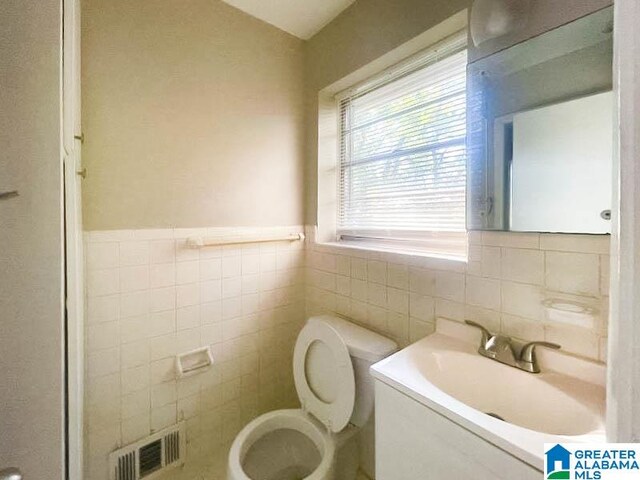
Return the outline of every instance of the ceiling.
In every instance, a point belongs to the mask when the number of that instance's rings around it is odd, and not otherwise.
[[[309,39],[356,0],[223,0],[224,2],[237,8],[248,14],[260,19],[304,40]]]

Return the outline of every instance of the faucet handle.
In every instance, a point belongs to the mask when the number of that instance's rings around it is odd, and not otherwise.
[[[559,349],[562,347],[560,345],[555,343],[543,341],[535,341],[525,344],[522,348],[520,354],[520,361],[537,365],[537,362],[535,352],[537,346],[553,349]]]
[[[466,324],[479,329],[482,333],[482,340],[481,338],[482,345],[480,345],[484,348],[489,340],[493,335],[491,334],[489,330],[482,325],[476,322],[469,320],[465,320]]]

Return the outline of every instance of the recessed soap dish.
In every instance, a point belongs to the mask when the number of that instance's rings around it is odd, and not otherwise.
[[[594,324],[594,318],[596,313],[595,309],[589,306],[573,301],[555,298],[547,299],[542,302],[545,308],[547,321],[568,324],[585,328],[593,328]]]
[[[176,356],[176,370],[178,378],[184,377],[203,372],[209,368],[213,363],[213,357],[209,346],[183,353]]]

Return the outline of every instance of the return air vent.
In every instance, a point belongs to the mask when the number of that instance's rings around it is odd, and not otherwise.
[[[176,425],[163,430],[132,444],[111,453],[109,457],[110,480],[151,480],[159,473],[168,468],[183,465],[186,447],[185,424],[182,422]]]

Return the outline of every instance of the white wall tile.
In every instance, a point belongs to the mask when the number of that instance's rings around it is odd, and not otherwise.
[[[404,290],[408,290],[409,286],[409,274],[407,265],[395,264],[388,264],[387,273],[387,284],[392,287]]]
[[[119,270],[114,268],[115,269],[89,270],[87,277],[87,293],[88,297],[94,297],[114,294],[119,292]]]
[[[350,271],[351,277],[361,280],[367,280],[367,260],[361,258],[357,258],[353,257],[350,261]]]
[[[387,265],[385,262],[373,260],[369,260],[367,263],[367,280],[372,283],[385,284],[387,283]]]
[[[200,261],[187,261],[185,262],[178,262],[176,265],[176,285],[190,284],[199,281],[200,277]]]
[[[167,287],[175,285],[176,272],[175,272],[175,263],[166,263],[162,264],[154,264],[149,267],[149,284],[151,288]]]
[[[150,337],[163,336],[175,332],[177,328],[176,325],[176,311],[172,310],[166,310],[168,311],[159,312],[151,314],[150,321],[147,327],[147,335]]]
[[[121,364],[123,369],[131,368],[149,364],[150,360],[150,351],[149,347],[150,341],[146,339],[121,345]]]
[[[94,351],[117,346],[120,344],[120,323],[116,321],[90,325],[87,327],[87,346],[90,351]]]
[[[153,362],[157,360],[165,359],[176,355],[176,338],[175,333],[171,333],[149,339],[149,353],[150,361]]]
[[[489,279],[480,277],[468,276],[466,278],[466,303],[470,305],[478,306],[494,310],[500,310],[501,304],[501,289],[499,280]]]
[[[168,382],[160,384],[154,385],[151,390],[151,408],[157,408],[173,403],[177,402],[177,393],[176,382]]]
[[[214,280],[222,278],[222,260],[219,258],[213,258],[209,259],[200,259],[200,281]]]
[[[521,340],[527,341],[544,339],[545,334],[543,325],[541,322],[523,318],[503,313],[502,318],[503,332],[508,335]]]
[[[176,287],[170,286],[172,287],[154,288],[149,292],[150,300],[149,299],[150,304],[149,308],[150,312],[160,312],[170,310],[174,310],[176,306]]]
[[[149,289],[149,267],[145,265],[141,266],[123,267],[119,269],[120,277],[120,292],[131,292]]]
[[[122,396],[122,403],[121,418],[124,420],[140,415],[148,414],[150,409],[149,407],[150,403],[150,394],[149,387],[141,390]]]
[[[171,404],[161,407],[152,409],[151,416],[151,425],[152,431],[157,431],[172,425],[175,424],[177,419],[176,414],[176,403]]]
[[[435,272],[425,269],[411,267],[409,274],[409,287],[411,292],[419,293],[423,295],[434,295],[435,293],[436,276]]]
[[[464,274],[447,272],[436,272],[436,296],[457,302],[463,302],[465,297],[465,279]]]
[[[151,386],[170,381],[175,380],[175,358],[165,358],[159,360],[153,361],[150,366],[150,374]]]
[[[148,314],[123,318],[120,322],[121,333],[120,337],[123,344],[140,341],[146,339],[148,336],[150,328],[150,318]]]
[[[387,302],[389,310],[398,313],[405,314],[409,314],[409,292],[400,289],[388,287],[387,290]]]
[[[409,335],[409,341],[413,343],[430,334],[435,331],[435,324],[431,322],[427,322],[414,318],[410,318]]]
[[[129,418],[126,421],[122,422],[122,440],[124,445],[133,443],[147,436],[151,433],[150,420],[150,415],[147,413]]]
[[[149,243],[150,261],[151,264],[155,264],[174,263],[176,258],[175,251],[175,240],[171,239],[165,240],[154,240]]]
[[[610,244],[610,235],[580,235],[558,234],[541,234],[540,239],[540,248],[543,250],[550,250],[570,252],[605,254],[609,254]]]
[[[208,281],[204,281],[200,283],[200,302],[207,304],[213,302],[219,301],[222,297],[222,280],[210,280]]]
[[[241,257],[224,257],[222,260],[222,274],[223,278],[227,278],[241,275]],[[274,270],[275,268],[271,269]],[[275,259],[274,262],[275,265]]]
[[[86,385],[86,391],[89,404],[99,403],[105,401],[117,400],[121,397],[120,390],[120,376],[119,372],[118,372],[89,379]]]
[[[509,314],[536,320],[541,320],[543,316],[543,308],[542,303],[544,296],[541,287],[511,282],[502,282],[502,311]]]
[[[149,264],[150,258],[150,250],[148,241],[128,241],[120,243],[120,253],[119,258],[120,262],[120,266],[128,266]]]
[[[367,300],[370,304],[381,307],[387,307],[387,290],[386,286],[378,284],[372,283],[367,283]]]
[[[89,378],[93,378],[118,372],[120,368],[120,361],[119,348],[113,348],[102,350],[95,352],[90,352],[88,356],[88,374]]]
[[[480,248],[481,250],[481,275],[485,277],[494,278],[500,278],[502,266],[502,252],[500,247],[485,246]]]
[[[197,283],[191,283],[193,284],[181,285],[176,286],[176,307],[178,308],[187,306],[196,305],[200,303],[200,285]]]
[[[150,310],[150,296],[148,291],[141,291],[139,292],[125,293],[120,296],[120,315],[123,317],[132,317],[147,314]]]
[[[419,320],[432,322],[434,321],[435,305],[433,297],[425,296],[415,293],[410,293],[410,305],[409,310],[410,316]]]
[[[199,305],[193,306],[178,308],[176,312],[176,327],[178,331],[190,329],[198,327],[200,324],[200,309]]]
[[[241,295],[241,277],[234,277],[232,278],[226,278],[222,280],[222,299],[237,297]]]
[[[531,284],[542,285],[544,281],[544,273],[545,265],[544,254],[541,250],[524,249],[504,248],[502,251],[502,279]]]
[[[592,292],[595,278],[596,292],[576,298],[606,311],[608,239],[556,238],[549,235],[470,232],[469,263],[413,256],[298,245],[286,243],[223,248],[187,249],[183,238],[195,234],[220,236],[243,229],[192,229],[107,232],[87,235],[87,402],[103,403],[87,411],[89,471],[106,468],[107,443],[134,441],[183,417],[187,417],[191,456],[187,467],[197,476],[206,451],[216,450],[224,439],[231,441],[238,430],[259,412],[295,405],[295,393],[291,376],[291,357],[298,329],[308,314],[333,312],[350,317],[369,328],[392,337],[403,346],[434,331],[436,317],[476,320],[490,328],[523,340],[549,338],[565,341],[569,352],[592,358],[605,358],[606,323],[569,333],[562,325],[543,325],[541,302],[547,295],[562,298],[574,292],[561,282],[581,283],[580,276],[589,277],[587,290]],[[209,371],[181,384],[179,396],[175,373],[175,354],[210,344],[216,361]],[[597,270],[582,266],[559,280],[552,265],[542,285],[526,285],[540,282],[540,256],[561,253],[593,254],[597,259]],[[498,286],[499,304],[496,298],[496,279],[505,278]],[[92,248],[90,244],[99,242],[113,245]],[[148,283],[142,273],[148,267]]]
[[[87,267],[91,270],[111,268],[119,267],[119,242],[98,242],[96,243],[89,243],[86,253],[87,259]]]
[[[599,292],[599,256],[595,254],[552,252],[550,251],[546,253],[546,270],[545,283],[547,288],[557,291],[587,295],[597,295]]]
[[[110,295],[112,296],[92,297],[87,298],[87,318],[89,324],[94,323],[106,322],[119,319],[120,313],[120,299],[119,295]]]
[[[124,396],[131,393],[146,389],[149,385],[150,380],[149,367],[148,365],[144,365],[132,368],[121,371],[121,381],[122,395]]]
[[[259,254],[247,255],[243,254],[241,262],[241,273],[243,276],[248,275],[258,274],[260,271],[260,258],[261,258]]]

